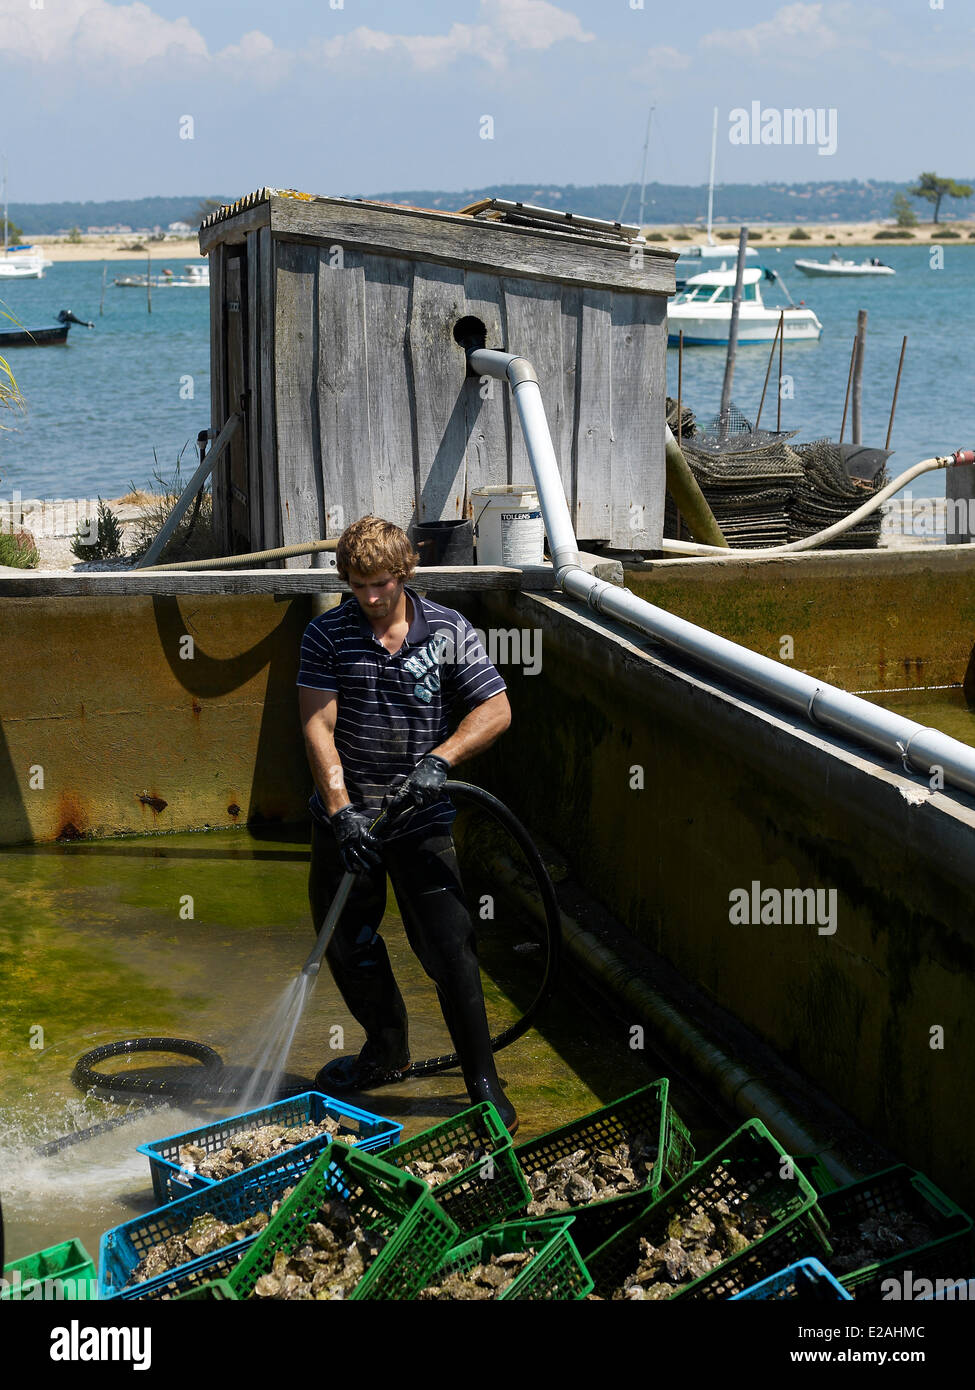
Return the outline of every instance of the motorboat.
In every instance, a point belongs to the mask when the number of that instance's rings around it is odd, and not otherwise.
[[[116,277],[113,282],[116,287],[125,288],[147,288],[147,283],[153,288],[209,287],[209,264],[202,265],[189,265],[184,267],[182,276],[176,276],[170,269],[164,269],[159,276],[150,277],[145,274],[138,274]]]
[[[68,331],[71,324],[93,328],[93,322],[81,320],[70,310],[62,309],[57,317],[57,326],[47,326],[32,328],[17,327],[0,329],[0,357],[8,348],[19,347],[34,347],[66,344]]]
[[[0,280],[42,279],[46,269],[54,263],[31,245],[26,246],[5,247],[0,255]]]
[[[685,287],[670,304],[667,311],[668,343],[677,345],[681,331],[685,345],[728,345],[736,268],[707,271],[689,278]],[[781,283],[781,277],[772,270],[746,266],[743,271],[742,298],[739,311],[738,344],[743,345],[771,342],[776,335],[780,314],[784,313],[784,337],[789,340],[818,340],[822,333],[822,325],[812,308],[792,303],[785,307],[765,305],[760,288],[763,278]]]
[[[795,267],[807,276],[892,276],[897,272],[875,256],[860,262],[841,258],[835,251],[828,262],[803,259],[795,260]]]

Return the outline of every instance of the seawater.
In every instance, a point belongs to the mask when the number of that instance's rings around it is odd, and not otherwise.
[[[4,412],[4,422],[16,428],[0,431],[0,500],[18,489],[23,497],[116,497],[152,479],[154,449],[166,476],[184,447],[184,478],[192,471],[196,433],[209,425],[209,294],[203,289],[154,290],[150,316],[144,290],[115,288],[113,277],[145,270],[144,262],[108,262],[104,317],[98,317],[103,262],[56,264],[40,281],[0,284],[0,306],[30,327],[52,322],[62,306],[95,323],[94,331],[72,326],[66,348],[11,349],[8,358],[28,403],[27,417]],[[814,307],[825,328],[819,343],[785,345],[784,369],[791,397],[783,400],[782,425],[802,438],[838,437],[857,310],[865,307],[869,314],[864,374],[864,439],[874,447],[884,443],[902,335],[910,336],[888,468],[893,477],[924,457],[975,445],[970,342],[975,320],[975,242],[944,243],[944,269],[932,268],[932,247],[871,243],[864,247],[838,246],[841,255],[858,260],[876,254],[898,272],[895,277],[855,280],[807,279],[793,267],[797,257],[827,260],[832,247],[764,248],[762,260],[782,275],[794,299]],[[684,399],[706,423],[718,410],[725,357],[723,349],[687,348],[684,361]],[[754,421],[768,359],[767,345],[739,349],[733,397]],[[914,497],[945,495],[941,472],[925,475],[910,486]],[[667,391],[677,393],[677,350],[667,350]],[[761,423],[775,427],[774,374]],[[153,255],[154,275],[168,265],[164,255]],[[764,285],[766,301],[776,301],[775,286]],[[173,260],[168,266],[179,276],[185,262]]]
[[[146,272],[146,261],[107,262],[104,314],[99,316],[102,287],[102,261],[54,264],[39,281],[0,282],[0,309],[29,329],[53,324],[62,307],[95,324],[92,330],[72,324],[65,347],[0,348],[26,401],[26,414],[3,410],[0,422],[9,427],[0,431],[0,500],[9,501],[17,489],[23,498],[113,498],[152,483],[157,456],[159,471],[169,480],[182,449],[181,478],[187,481],[197,463],[196,434],[210,425],[209,368],[209,290],[201,288],[152,289],[152,314],[147,313],[145,289],[115,288],[113,278]],[[153,254],[153,277],[168,267],[179,278],[187,262]],[[0,327],[13,327],[9,318],[0,316]]]

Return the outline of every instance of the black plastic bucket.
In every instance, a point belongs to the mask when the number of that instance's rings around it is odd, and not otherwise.
[[[414,529],[414,545],[420,557],[420,566],[457,565],[471,566],[473,562],[473,532],[471,520],[445,520],[427,523],[417,523]]]

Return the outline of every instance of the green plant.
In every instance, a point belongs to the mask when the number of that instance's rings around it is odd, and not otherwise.
[[[6,231],[7,243],[10,245],[17,245],[22,239],[23,234],[21,228],[8,219],[6,223]],[[3,219],[0,215],[0,239],[2,239],[4,234],[3,229]]]
[[[724,230],[717,233],[719,240],[737,240],[739,233],[731,230]]]
[[[831,233],[827,233],[825,237],[826,240],[836,240],[835,234]]]
[[[193,503],[184,513],[158,559],[157,563],[172,563],[181,561],[217,557],[225,552],[218,546],[213,530],[212,495],[208,484],[204,484]],[[181,473],[182,458],[189,445],[188,440],[177,457],[172,477],[167,479],[160,470],[154,449],[155,466],[153,472],[154,483],[150,485],[151,499],[145,506],[137,522],[137,535],[128,558],[141,559],[149,549],[182,493],[186,485]],[[138,491],[132,482],[132,492]]]
[[[761,241],[764,237],[764,233],[760,232],[749,232],[749,241]]]
[[[120,521],[116,514],[99,497],[97,524],[97,537],[93,540],[85,538],[91,536],[91,520],[86,518],[84,526],[77,531],[71,542],[72,553],[78,558],[84,561],[124,558],[124,552],[122,547],[123,535]]]
[[[795,241],[811,240],[810,234],[800,227],[795,227],[788,235],[788,240]]]
[[[37,569],[40,557],[32,534],[24,529],[13,532],[0,532],[0,566],[24,569]]]
[[[918,223],[918,218],[907,197],[902,193],[897,193],[892,200],[891,211],[895,217],[897,226],[902,228],[915,227]]]
[[[936,240],[955,239],[962,239],[962,234],[952,229],[946,228],[935,234]]]
[[[65,239],[68,244],[81,244],[83,239],[80,228],[74,226],[67,234]]]
[[[673,233],[670,239],[676,241],[689,241],[693,239],[692,234],[684,231],[679,231]]]
[[[874,240],[900,240],[915,239],[913,232],[906,230],[883,229],[875,233],[873,237]]]

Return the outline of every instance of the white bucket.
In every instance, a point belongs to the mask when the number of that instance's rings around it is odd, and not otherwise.
[[[483,486],[471,493],[478,564],[510,566],[540,565],[543,561],[544,529],[537,493],[530,485]]]

